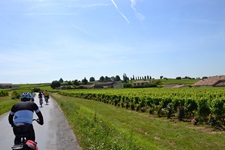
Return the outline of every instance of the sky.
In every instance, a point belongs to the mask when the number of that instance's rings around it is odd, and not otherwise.
[[[129,77],[136,76],[150,76],[157,79],[161,76],[169,78],[183,77],[187,76],[195,78],[206,76],[225,75],[225,1],[223,0],[0,0],[0,83],[9,83],[18,84],[51,82],[60,79],[72,81],[73,80],[81,80],[85,78],[88,80],[93,76],[97,81],[102,76],[106,76],[110,77],[118,75],[122,78],[124,73]]]

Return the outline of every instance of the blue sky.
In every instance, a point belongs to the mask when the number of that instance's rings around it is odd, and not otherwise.
[[[102,76],[107,76],[109,77],[118,75],[122,77],[124,73],[129,77],[136,76],[144,76],[148,75],[158,79],[161,76],[172,78],[188,76],[193,77],[198,77],[220,75],[224,75],[225,53],[225,0],[0,0],[0,83],[31,83],[50,82],[63,78],[63,80],[81,80],[85,77],[89,80],[92,76],[97,80]]]

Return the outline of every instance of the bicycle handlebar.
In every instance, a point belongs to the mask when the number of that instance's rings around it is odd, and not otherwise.
[[[39,124],[40,124],[40,120],[38,119],[34,119],[31,121],[35,121]]]

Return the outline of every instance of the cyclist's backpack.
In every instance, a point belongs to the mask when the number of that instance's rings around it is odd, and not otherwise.
[[[38,150],[38,148],[37,143],[31,140],[29,140],[26,142],[26,146],[27,148],[25,149],[30,150]]]

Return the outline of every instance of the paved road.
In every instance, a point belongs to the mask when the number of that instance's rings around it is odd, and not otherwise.
[[[40,108],[41,111],[44,117],[44,125],[42,126],[35,122],[33,122],[36,135],[36,140],[38,144],[39,150],[81,150],[81,149],[78,144],[76,139],[63,114],[55,101],[51,98],[49,100],[49,104],[47,105],[44,104],[42,108]],[[14,136],[12,129],[8,122],[8,113],[5,114],[0,116],[0,149],[3,150],[10,150],[13,144]],[[39,104],[38,103],[38,99],[36,95],[35,97],[35,103]],[[36,113],[33,118],[37,118]]]

